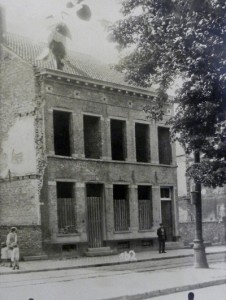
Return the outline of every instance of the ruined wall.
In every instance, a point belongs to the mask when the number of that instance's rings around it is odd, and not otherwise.
[[[8,176],[20,176],[32,173],[36,173],[36,168],[34,140],[34,113],[35,105],[34,101],[35,95],[35,85],[32,67],[29,66],[13,54],[5,50],[2,57],[0,78],[1,82],[1,93],[0,120],[1,124],[0,131],[1,140],[0,155],[0,177],[5,178]]]
[[[16,224],[18,231],[17,230],[18,240],[18,244],[20,248],[20,256],[23,260],[23,256],[27,256],[31,255],[31,256],[43,254],[42,249],[42,232],[40,226],[36,225],[19,225],[19,226]],[[7,226],[3,225],[5,226],[0,226],[0,231],[1,233],[0,238],[0,242],[4,242],[6,241],[6,237],[10,230],[11,226]]]
[[[22,117],[17,117],[14,119],[15,123],[10,127],[7,133],[7,137],[3,137],[1,145],[0,168],[0,178],[4,178],[17,176],[21,176],[33,174],[36,174],[37,169],[36,166],[36,155],[35,146],[34,139],[35,141],[34,122],[34,116],[24,116]]]
[[[226,241],[226,222],[224,221],[222,222],[203,222],[203,237],[204,241],[207,241],[213,243],[225,243]],[[194,241],[195,235],[195,223],[193,222],[187,222],[185,223],[179,223],[179,230],[181,239],[184,243],[185,245],[190,243]]]
[[[36,95],[37,87],[34,72],[31,66],[26,63],[8,50],[3,47],[3,54],[0,62],[1,66],[0,79],[1,82],[0,91],[0,159],[0,228],[1,234],[4,238],[6,228],[19,225],[22,229],[21,247],[28,253],[35,244],[39,250],[42,242],[40,224],[41,224],[39,199],[40,181],[41,176],[39,171],[40,167],[39,158],[40,157],[39,150],[42,146],[43,142],[40,138],[40,116],[38,99]],[[27,240],[29,240],[29,247]]]

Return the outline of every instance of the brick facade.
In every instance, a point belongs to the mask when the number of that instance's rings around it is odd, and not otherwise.
[[[156,238],[156,230],[161,220],[161,202],[169,200],[171,204],[172,230],[174,239],[178,236],[177,187],[175,155],[175,146],[172,144],[172,162],[167,165],[159,165],[158,126],[165,127],[168,115],[158,124],[147,118],[142,108],[152,100],[153,92],[128,86],[118,83],[78,75],[60,71],[41,68],[34,68],[27,62],[5,48],[1,62],[1,122],[0,130],[1,142],[0,162],[2,169],[0,187],[0,224],[1,236],[5,236],[9,226],[18,226],[21,248],[26,255],[40,252],[43,246],[45,250],[63,249],[67,246],[82,251],[90,245],[90,212],[100,214],[101,223],[95,224],[97,236],[93,238],[93,244],[98,237],[102,246],[108,245],[116,247],[121,243],[128,242],[133,246],[140,245],[145,241],[150,241],[151,246]],[[129,220],[129,227],[123,231],[116,231],[114,217],[114,185],[125,185],[128,192],[125,200],[128,204],[125,212]],[[69,113],[69,130],[64,125],[64,134],[68,131],[70,142],[70,151],[64,156],[55,154],[56,138],[60,142],[61,137],[55,134],[54,111]],[[149,186],[151,191],[152,225],[148,230],[139,230],[139,219],[138,186]],[[117,161],[112,159],[111,136],[111,120],[124,121],[123,140],[126,153],[125,160]],[[150,150],[150,162],[136,162],[135,123],[147,124],[148,141]],[[100,121],[94,123],[92,136],[84,134],[84,116],[96,117]],[[93,146],[94,158],[87,158],[84,145],[85,137]],[[162,187],[170,189],[170,199],[160,199],[160,191]],[[68,190],[59,190],[60,183],[71,183],[73,193],[68,196]],[[17,143],[10,143],[9,134],[10,130],[19,136]],[[91,197],[97,197],[101,198],[99,206],[94,208]],[[91,186],[92,193],[88,196],[87,185]],[[59,211],[59,202],[65,211]],[[75,228],[71,226],[69,218],[75,224]],[[62,135],[62,139],[66,144],[67,140]],[[25,134],[28,142],[23,142]],[[32,156],[28,157],[28,149]],[[13,153],[16,159],[11,159]],[[100,149],[101,155],[97,154]]]

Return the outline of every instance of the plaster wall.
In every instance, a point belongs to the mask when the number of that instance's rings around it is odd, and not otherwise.
[[[14,124],[10,128],[6,137],[2,139],[1,148],[2,149],[0,157],[0,177],[5,178],[9,176],[23,176],[29,174],[35,174],[37,170],[36,165],[36,156],[35,145],[34,120],[34,116],[24,116],[16,119]]]

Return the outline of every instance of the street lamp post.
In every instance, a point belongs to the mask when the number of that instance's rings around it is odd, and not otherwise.
[[[202,229],[202,207],[201,188],[201,184],[199,183],[195,183],[195,191],[194,191],[192,196],[194,201],[195,207],[195,216],[196,214],[195,223],[195,236],[193,250],[194,248],[194,267],[197,268],[209,268],[206,257],[205,248],[203,240]],[[200,163],[200,155],[199,151],[195,151],[194,154],[194,163]]]

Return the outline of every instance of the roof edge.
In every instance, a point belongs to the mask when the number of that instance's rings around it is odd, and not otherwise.
[[[43,75],[55,76],[61,79],[61,78],[79,81],[96,86],[100,86],[104,89],[105,88],[109,88],[113,90],[116,89],[120,92],[120,91],[124,91],[128,93],[132,93],[139,94],[142,96],[153,97],[157,94],[153,91],[149,91],[145,89],[137,87],[123,85],[107,81],[89,78],[82,76],[67,73],[63,71],[59,70],[54,70],[46,68],[42,69],[41,68],[36,76]]]

